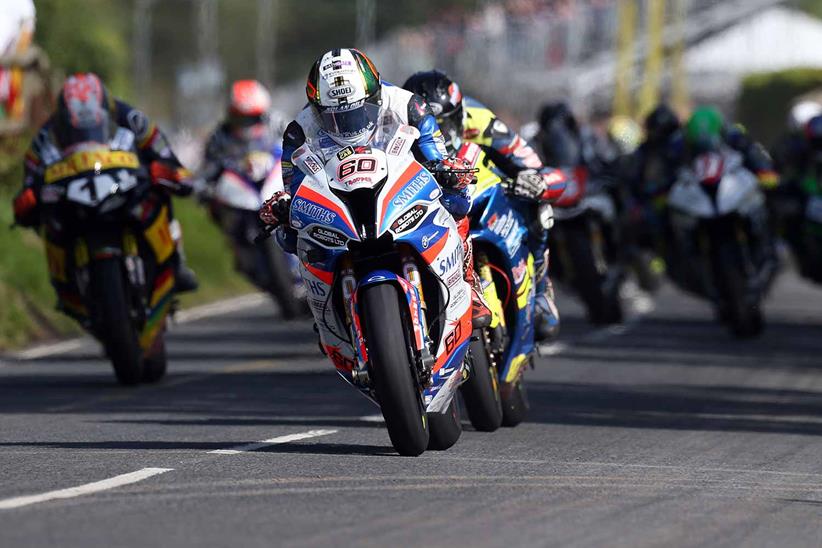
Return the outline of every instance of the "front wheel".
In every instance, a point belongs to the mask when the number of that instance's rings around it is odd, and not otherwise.
[[[575,275],[572,283],[586,306],[589,320],[595,324],[609,324],[622,322],[623,314],[619,294],[618,285],[610,290],[606,289],[606,274],[609,266],[604,255],[602,229],[598,226],[577,222],[563,228],[566,234],[569,259],[571,263],[567,269]]]
[[[294,277],[291,272],[285,253],[274,242],[266,240],[260,243],[265,259],[265,263],[268,270],[268,290],[280,308],[283,316],[287,321],[307,314],[308,310],[305,301],[299,298],[296,291]]]
[[[460,437],[462,430],[460,419],[459,409],[456,394],[444,413],[428,413],[430,433],[428,449],[435,450],[445,450],[451,447],[457,442]]]
[[[492,432],[498,429],[502,423],[503,414],[496,368],[491,362],[483,330],[477,329],[473,334],[469,349],[472,364],[469,378],[464,382],[460,388],[471,424],[478,431]]]
[[[503,415],[502,426],[511,427],[518,425],[526,418],[529,407],[526,390],[523,378],[521,377],[513,384],[505,386],[501,391]]]
[[[145,358],[143,364],[143,382],[150,383],[158,382],[165,376],[167,368],[167,357],[165,341],[165,334],[161,331],[156,337],[153,347]]]
[[[118,258],[98,260],[91,265],[91,279],[90,283],[94,314],[94,332],[101,341],[112,364],[118,381],[125,385],[136,385],[143,379],[143,358],[136,327],[130,313],[128,289],[125,278],[125,273]]]
[[[408,332],[399,302],[399,294],[393,286],[388,284],[366,286],[361,293],[361,316],[364,326],[369,362],[369,371],[392,444],[402,456],[417,456],[424,452],[429,442],[428,420],[412,370],[413,365],[410,357]]]
[[[759,301],[750,294],[748,278],[745,274],[742,255],[736,242],[725,242],[719,251],[717,258],[717,274],[719,278],[720,300],[724,309],[720,311],[721,317],[725,318],[732,335],[741,338],[749,338],[758,336],[762,333],[764,325]]]

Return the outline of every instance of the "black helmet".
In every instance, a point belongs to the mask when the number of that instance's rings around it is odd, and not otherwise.
[[[414,73],[404,84],[403,88],[423,97],[430,107],[435,116],[449,148],[458,149],[461,145],[463,130],[463,117],[462,94],[458,85],[442,72],[435,70]]]
[[[663,103],[657,106],[645,119],[645,125],[646,139],[652,143],[660,143],[681,128],[681,123],[676,113],[667,105]]]
[[[111,108],[110,97],[105,87],[97,76],[92,73],[78,73],[66,79],[59,95],[55,112],[53,130],[58,144],[63,148],[83,142],[91,142],[106,143],[110,137],[110,112]]]
[[[570,107],[564,102],[544,104],[539,113],[539,124],[541,129],[545,131],[549,130],[550,126],[562,125],[567,129],[575,133],[578,131],[578,126],[577,121]]]

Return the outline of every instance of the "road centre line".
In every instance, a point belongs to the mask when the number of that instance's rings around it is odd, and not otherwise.
[[[255,451],[265,447],[328,435],[333,434],[338,432],[338,430],[324,429],[314,430],[293,434],[285,435],[252,443],[241,445],[226,449],[213,450],[208,452],[210,454],[233,455],[242,453]]]
[[[110,478],[69,488],[46,492],[41,494],[21,496],[0,500],[0,509],[13,509],[53,500],[73,498],[112,489],[142,481],[153,476],[165,473],[174,470],[170,468],[144,468],[137,471],[120,475]]]

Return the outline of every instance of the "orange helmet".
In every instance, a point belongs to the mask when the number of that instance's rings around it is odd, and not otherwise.
[[[262,84],[255,80],[239,80],[232,84],[228,109],[228,124],[236,131],[248,137],[255,136],[263,131],[263,127],[267,125],[268,115],[272,103],[270,94]]]

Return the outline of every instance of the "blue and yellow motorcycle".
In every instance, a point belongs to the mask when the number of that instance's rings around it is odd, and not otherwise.
[[[506,192],[505,180],[479,146],[466,142],[457,155],[466,159],[477,171],[477,183],[473,186],[470,234],[472,239],[475,268],[483,287],[484,295],[494,315],[490,327],[474,331],[470,347],[471,373],[461,390],[472,425],[479,431],[493,431],[501,425],[514,426],[523,421],[529,407],[522,373],[534,358],[535,276],[534,257],[527,244],[529,231],[527,208],[532,206],[509,196]]]

